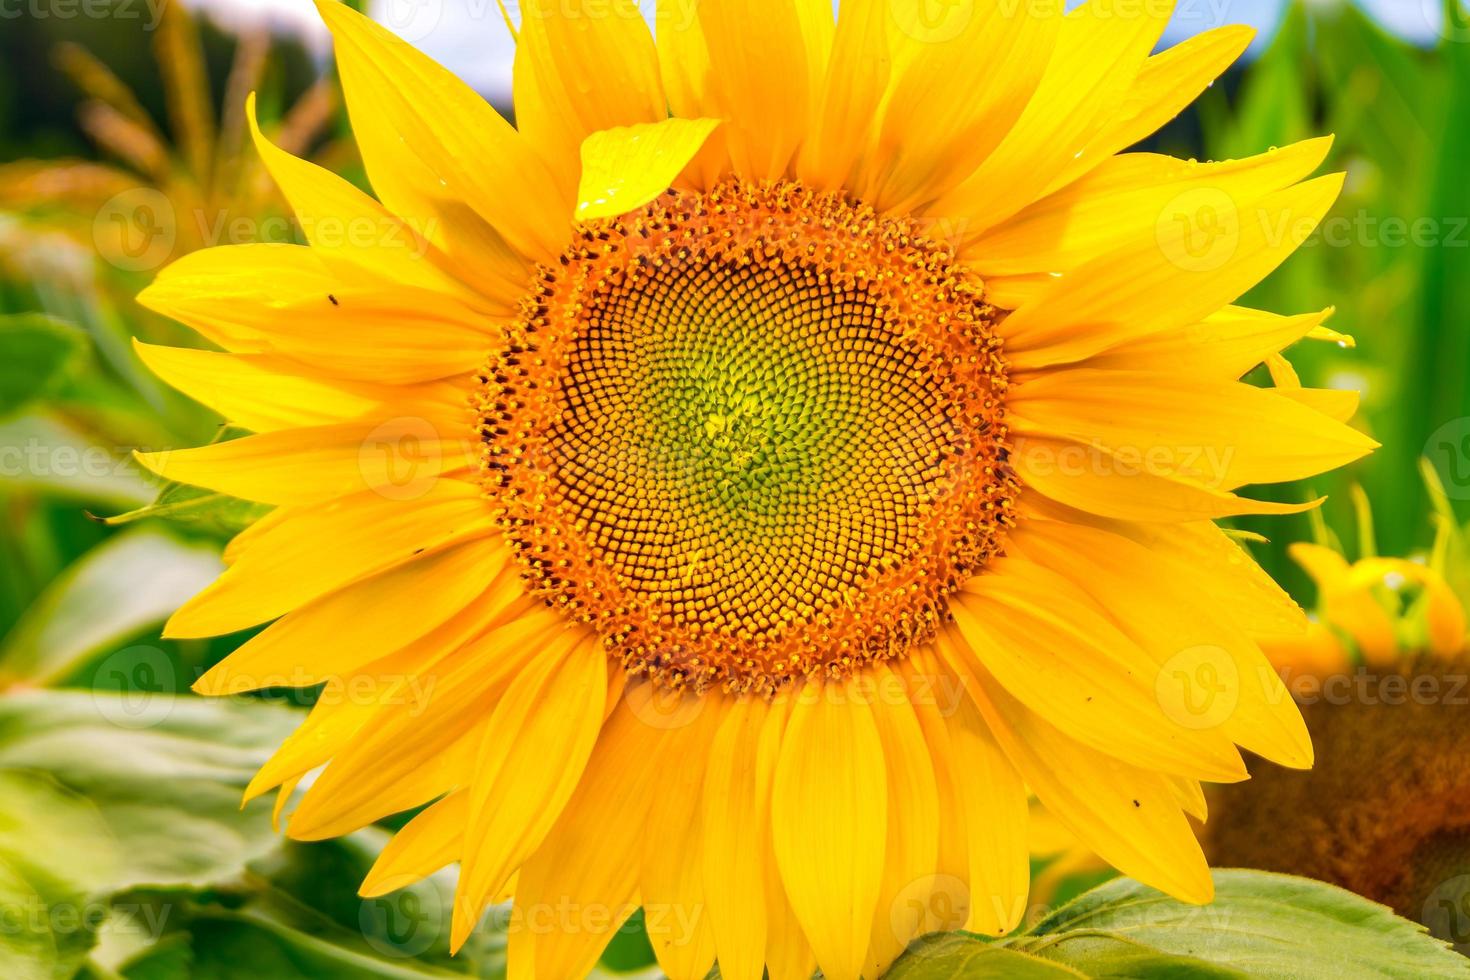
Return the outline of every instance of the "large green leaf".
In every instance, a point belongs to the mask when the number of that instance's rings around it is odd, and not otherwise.
[[[959,933],[922,940],[903,956],[889,974],[902,980],[938,980],[977,976],[1124,978],[1295,978],[1328,975],[1336,980],[1470,978],[1470,962],[1427,934],[1421,926],[1395,916],[1389,909],[1333,886],[1298,878],[1255,871],[1216,871],[1216,902],[1203,908],[1184,904],[1129,879],[1114,880],[1067,904],[1026,932],[998,942]],[[1023,958],[1003,963],[996,953]]]
[[[389,838],[386,832],[371,828],[340,839],[308,844],[292,842],[251,864],[239,887],[222,892],[156,898],[174,909],[167,936],[151,948],[116,967],[128,980],[162,980],[175,976],[227,980],[269,976],[278,980],[383,980],[438,977],[504,977],[505,932],[491,928],[479,930],[457,957],[449,957],[448,942],[455,878],[453,871],[443,871],[385,896],[363,899],[356,888]],[[173,973],[180,963],[187,964],[187,973]]]
[[[40,493],[102,507],[130,508],[141,506],[155,497],[153,486],[125,450],[114,443],[104,443],[95,435],[86,433],[67,420],[33,412],[0,422],[0,446],[6,450],[0,461],[1,488],[8,493],[24,491]]]
[[[887,980],[1017,980],[1075,980],[1079,975],[1074,971],[1040,958],[1002,948],[976,936],[959,933],[951,933],[920,940],[896,962],[886,975]]]
[[[22,680],[37,686],[54,683],[75,672],[83,663],[163,622],[172,611],[211,582],[223,570],[216,549],[186,543],[161,531],[141,528],[111,538],[82,557],[51,582],[0,644],[0,688],[7,681]]]
[[[0,977],[25,979],[70,977],[93,943],[96,929],[106,914],[106,906],[90,897],[97,885],[113,871],[115,856],[106,823],[93,805],[41,774],[0,770]]]
[[[86,335],[76,327],[46,316],[28,314],[0,317],[0,408],[0,417],[8,416],[52,391],[60,380],[76,363],[86,348]]]
[[[267,801],[257,801],[241,812],[241,794],[249,779],[299,721],[299,713],[273,705],[207,700],[145,692],[130,693],[30,691],[0,697],[0,769],[44,774],[65,790],[85,798],[98,812],[112,847],[110,860],[96,859],[97,873],[87,884],[97,891],[115,891],[142,885],[202,887],[240,874],[250,862],[278,846]],[[38,851],[53,852],[61,844],[38,837],[31,842]],[[14,803],[0,796],[0,814]],[[40,823],[29,821],[38,835],[46,831]]]

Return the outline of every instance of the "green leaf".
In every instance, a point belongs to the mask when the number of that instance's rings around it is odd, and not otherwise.
[[[1216,871],[1216,902],[1204,907],[1189,906],[1129,879],[1115,880],[1064,906],[1023,935],[1006,942],[1011,949],[1037,953],[1093,976],[1110,974],[1093,972],[1117,955],[1116,943],[1124,942],[1169,956],[1194,958],[1224,967],[1246,969],[1252,978],[1299,978],[1308,967],[1313,975],[1353,978],[1420,980],[1436,977],[1470,977],[1470,962],[1427,934],[1422,926],[1395,916],[1389,909],[1331,885],[1288,876],[1251,871]]]
[[[1081,974],[1065,967],[1033,956],[1000,947],[981,937],[965,933],[949,933],[925,938],[917,942],[893,965],[885,976],[887,980],[1000,980],[1076,980]]]
[[[148,518],[159,518],[191,525],[197,529],[231,537],[248,527],[271,510],[270,506],[233,497],[206,489],[173,482],[166,483],[152,503],[125,513],[102,519],[102,523],[113,526],[128,524]],[[227,425],[220,428],[212,445],[249,435],[248,430]]]
[[[3,487],[6,492],[29,491],[102,506],[123,508],[141,506],[155,496],[153,485],[144,477],[126,449],[115,444],[105,444],[96,436],[85,433],[67,421],[36,413],[29,413],[0,423],[0,445],[6,448],[0,459],[0,473],[4,478]]]
[[[0,977],[25,979],[70,977],[93,944],[97,927],[106,916],[106,905],[88,897],[113,864],[114,854],[105,821],[93,805],[41,774],[0,770]]]
[[[298,712],[259,702],[240,703],[140,692],[119,695],[102,692],[29,691],[0,697],[0,770],[44,773],[60,787],[85,799],[97,810],[114,847],[111,861],[96,858],[95,891],[116,891],[141,885],[201,887],[240,875],[248,863],[278,846],[280,840],[272,828],[269,802],[260,799],[241,811],[240,802],[246,782],[301,719]],[[40,853],[54,853],[63,845],[37,836],[31,843]],[[0,813],[7,813],[12,800],[0,796]],[[31,821],[21,823],[41,835],[46,829]],[[70,847],[90,846],[91,841],[75,841]]]
[[[0,358],[0,416],[9,416],[50,392],[75,364],[87,347],[86,335],[79,329],[56,319],[35,314],[0,317],[0,349],[5,353]]]
[[[186,543],[160,531],[139,528],[111,538],[84,555],[48,584],[0,645],[0,689],[17,679],[39,686],[55,683],[76,672],[82,664],[162,623],[180,605],[214,580],[224,568],[215,549]]]
[[[501,980],[505,975],[505,931],[492,926],[481,928],[455,958],[447,950],[456,876],[452,870],[443,871],[384,896],[366,899],[357,896],[357,887],[390,835],[371,827],[344,838],[314,843],[291,842],[252,864],[239,887],[215,894],[159,897],[175,911],[168,923],[171,932],[152,948],[121,966],[118,972],[131,980],[172,980],[174,976],[215,980],[267,976],[280,980],[347,980],[474,977]]]
[[[1216,902],[1205,907],[1189,906],[1129,879],[1116,879],[1067,904],[1024,933],[998,941],[963,933],[929,937],[916,943],[891,967],[888,980],[956,980],[961,977],[1010,977],[1039,980],[1123,978],[1149,980],[1333,977],[1337,980],[1400,978],[1414,980],[1470,976],[1470,962],[1427,934],[1423,927],[1395,916],[1389,909],[1333,886],[1298,878],[1256,871],[1216,871]]]
[[[248,527],[271,510],[271,506],[244,500],[201,488],[171,482],[163,487],[155,501],[143,507],[100,520],[108,526],[126,525],[148,518],[158,518],[190,525],[227,537],[231,537]]]
[[[4,858],[0,858],[0,975],[10,980],[61,980],[72,975],[92,944],[92,930],[84,923],[62,923],[52,914],[55,909],[81,909],[85,897],[79,893],[34,884],[30,878]]]

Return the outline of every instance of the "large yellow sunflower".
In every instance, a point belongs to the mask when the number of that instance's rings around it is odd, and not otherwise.
[[[1122,151],[1172,117],[1242,52],[1250,32],[1228,26],[1151,56],[1173,4],[968,1],[927,20],[910,0],[847,0],[834,24],[828,0],[716,0],[660,6],[656,40],[628,0],[569,5],[531,0],[518,33],[514,127],[447,72],[350,9],[323,1],[353,124],[377,200],[256,138],[311,242],[209,249],[176,263],[143,297],[229,351],[142,349],[158,373],[257,435],[143,458],[162,476],[277,506],[228,548],[229,570],[170,621],[174,637],[217,635],[276,620],[197,684],[209,695],[273,685],[324,685],[318,707],[250,788],[254,796],[321,768],[288,821],[292,837],[322,839],[427,803],[391,844],[364,888],[371,895],[460,861],[453,941],[461,944],[487,903],[514,893],[510,968],[514,977],[580,977],[631,910],[642,904],[662,968],[675,980],[703,977],[715,960],[730,980],[876,976],[917,933],[962,925],[996,935],[1016,925],[1026,905],[1028,790],[1087,846],[1124,871],[1192,902],[1211,898],[1210,877],[1185,813],[1201,812],[1201,782],[1244,779],[1238,745],[1292,767],[1311,763],[1306,729],[1254,639],[1304,629],[1303,615],[1212,520],[1294,509],[1236,496],[1239,486],[1302,478],[1365,454],[1374,444],[1347,426],[1350,395],[1240,384],[1244,372],[1319,328],[1326,313],[1282,317],[1229,305],[1304,241],[1338,193],[1340,176],[1305,180],[1328,151],[1322,139],[1215,165]]]

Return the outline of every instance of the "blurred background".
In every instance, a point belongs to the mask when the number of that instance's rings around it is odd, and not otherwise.
[[[353,976],[499,975],[503,962],[494,931],[452,963],[444,951],[450,883],[436,878],[395,897],[361,902],[354,887],[383,840],[376,830],[334,844],[284,845],[271,831],[268,805],[237,812],[239,787],[298,719],[311,694],[280,691],[230,702],[170,698],[242,640],[163,642],[161,620],[218,573],[220,544],[258,515],[251,506],[147,479],[129,453],[212,441],[221,421],[151,377],[133,355],[129,339],[197,346],[194,335],[139,308],[132,298],[168,260],[211,244],[302,240],[245,139],[243,98],[258,90],[262,124],[277,143],[364,184],[331,68],[329,40],[308,0],[0,0],[0,508],[0,908],[22,916],[26,929],[0,929],[0,977]],[[1330,131],[1338,137],[1327,167],[1349,173],[1345,193],[1317,236],[1245,301],[1283,314],[1337,307],[1329,326],[1356,339],[1356,345],[1304,344],[1291,353],[1305,384],[1361,391],[1360,425],[1385,447],[1359,465],[1305,485],[1267,488],[1263,494],[1293,502],[1328,494],[1321,513],[1243,526],[1259,559],[1309,609],[1318,597],[1285,552],[1292,541],[1330,542],[1351,556],[1423,554],[1438,522],[1470,517],[1470,16],[1457,0],[1181,0],[1165,44],[1226,23],[1253,23],[1261,33],[1245,59],[1145,147],[1187,158],[1229,159]],[[450,67],[507,112],[513,41],[496,0],[372,0],[367,11]],[[646,971],[652,958],[634,923],[607,954],[608,972]],[[1435,470],[1444,491],[1432,505],[1420,460]],[[248,948],[250,971],[231,966]]]

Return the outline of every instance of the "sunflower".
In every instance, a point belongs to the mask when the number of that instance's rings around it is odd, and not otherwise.
[[[446,71],[348,8],[323,1],[356,136],[377,200],[258,138],[259,150],[311,237],[309,246],[251,245],[197,252],[168,269],[143,297],[228,351],[142,350],[159,374],[255,435],[142,458],[163,477],[275,506],[227,548],[228,571],[171,619],[170,636],[214,636],[274,621],[196,685],[216,696],[270,685],[322,686],[314,712],[249,788],[252,796],[312,776],[286,827],[293,838],[324,839],[420,806],[363,885],[372,896],[459,861],[452,945],[461,945],[488,903],[513,893],[512,976],[579,977],[639,904],[663,970],[675,980],[703,977],[714,962],[729,979],[877,976],[914,935],[950,927],[1005,934],[1025,912],[1029,793],[1106,861],[1187,901],[1209,901],[1211,878],[1186,814],[1200,809],[1202,784],[1246,777],[1237,745],[1292,767],[1312,762],[1307,730],[1254,639],[1305,629],[1304,616],[1213,520],[1303,509],[1240,497],[1242,485],[1299,479],[1364,455],[1374,444],[1345,424],[1350,396],[1240,384],[1244,372],[1320,328],[1327,311],[1283,317],[1230,305],[1306,239],[1340,190],[1340,175],[1307,180],[1329,149],[1320,139],[1221,164],[1122,152],[1173,116],[1246,48],[1249,30],[1224,27],[1152,56],[1173,4],[964,3],[928,20],[907,3],[850,0],[834,21],[828,1],[720,0],[659,6],[656,37],[627,0],[582,7],[528,2],[517,36],[514,127]]]

